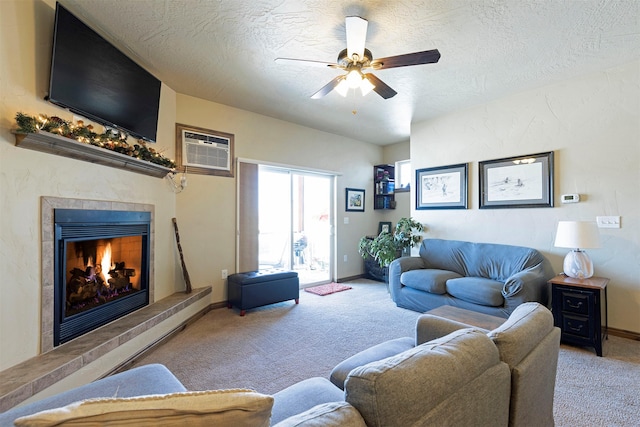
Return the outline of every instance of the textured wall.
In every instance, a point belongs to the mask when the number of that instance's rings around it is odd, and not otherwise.
[[[640,333],[640,158],[640,63],[632,63],[603,72],[507,97],[498,101],[430,121],[414,124],[411,139],[411,156],[413,169],[470,162],[470,205],[468,210],[413,211],[414,215],[429,226],[428,236],[511,244],[535,247],[547,255],[559,273],[562,269],[562,260],[568,250],[553,247],[556,225],[559,220],[595,220],[596,215],[621,215],[622,229],[600,229],[602,248],[588,251],[594,262],[596,275],[611,278],[609,289],[609,324],[613,327]],[[555,208],[479,210],[478,179],[478,161],[542,152],[555,151]],[[579,192],[583,201],[576,204],[560,204],[559,195]]]
[[[336,223],[338,238],[336,243],[337,265],[337,278],[347,277],[360,274],[362,270],[362,261],[357,252],[357,243],[360,237],[377,229],[378,218],[372,212],[372,165],[381,161],[382,152],[381,147],[355,140],[319,131],[181,94],[177,96],[177,122],[234,134],[236,157],[257,160],[273,164],[289,165],[312,169],[337,172]],[[221,280],[221,269],[227,269],[231,275],[235,270],[236,179],[190,174],[188,188],[177,196],[177,210],[180,221],[181,240],[190,277],[213,285],[212,301],[226,301],[225,280]],[[345,212],[344,187],[366,188],[365,213]],[[348,225],[342,220],[346,215],[351,219]],[[345,254],[350,262],[343,263]]]
[[[71,121],[71,114],[43,101],[48,83],[54,3],[20,1],[16,2],[0,2],[0,50],[2,57],[0,64],[0,272],[0,371],[39,353],[40,328],[40,197],[45,196],[155,204],[156,210],[156,242],[165,242],[155,247],[155,295],[158,300],[177,291],[174,280],[177,255],[174,251],[174,241],[171,219],[175,214],[175,196],[164,180],[131,172],[16,147],[15,138],[9,131],[16,127],[14,116],[19,111],[34,115],[41,113],[58,116]],[[163,85],[161,97],[160,120],[157,148],[172,158],[173,153],[175,102],[175,92]]]

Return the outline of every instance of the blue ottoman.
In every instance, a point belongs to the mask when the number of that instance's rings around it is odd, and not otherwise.
[[[297,305],[299,302],[299,281],[297,272],[280,269],[269,269],[233,274],[229,276],[227,285],[228,289],[228,308],[236,307],[240,309],[240,315],[244,316],[247,309],[258,307],[288,300],[293,299]]]

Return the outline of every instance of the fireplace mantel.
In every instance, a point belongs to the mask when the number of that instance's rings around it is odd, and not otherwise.
[[[22,133],[14,132],[16,139],[16,146],[85,161],[127,170],[134,172],[156,177],[161,178],[165,177],[171,170],[170,168],[122,154],[117,152],[76,141],[72,139],[47,132],[41,131],[35,133]]]

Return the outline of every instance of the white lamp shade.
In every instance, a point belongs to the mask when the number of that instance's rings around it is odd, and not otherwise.
[[[335,88],[335,89],[341,96],[346,97],[347,94],[349,89],[349,85],[347,82],[346,78],[343,78]]]
[[[363,77],[360,87],[363,96],[365,96],[372,91],[375,87],[368,79],[364,78]]]
[[[554,245],[557,247],[569,248],[573,249],[565,257],[563,265],[563,271],[567,276],[580,279],[585,279],[593,276],[593,264],[590,258],[585,252],[580,250],[580,248],[596,248],[600,247],[599,232],[595,222],[579,221],[559,221]]]
[[[559,247],[575,249],[583,248],[596,248],[600,247],[599,231],[595,222],[581,221],[559,221],[554,246]]]

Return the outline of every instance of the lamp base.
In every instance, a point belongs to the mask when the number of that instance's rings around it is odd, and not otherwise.
[[[594,273],[593,268],[593,264],[586,252],[577,249],[569,252],[564,259],[563,268],[565,275],[573,278],[584,279],[592,277]]]

